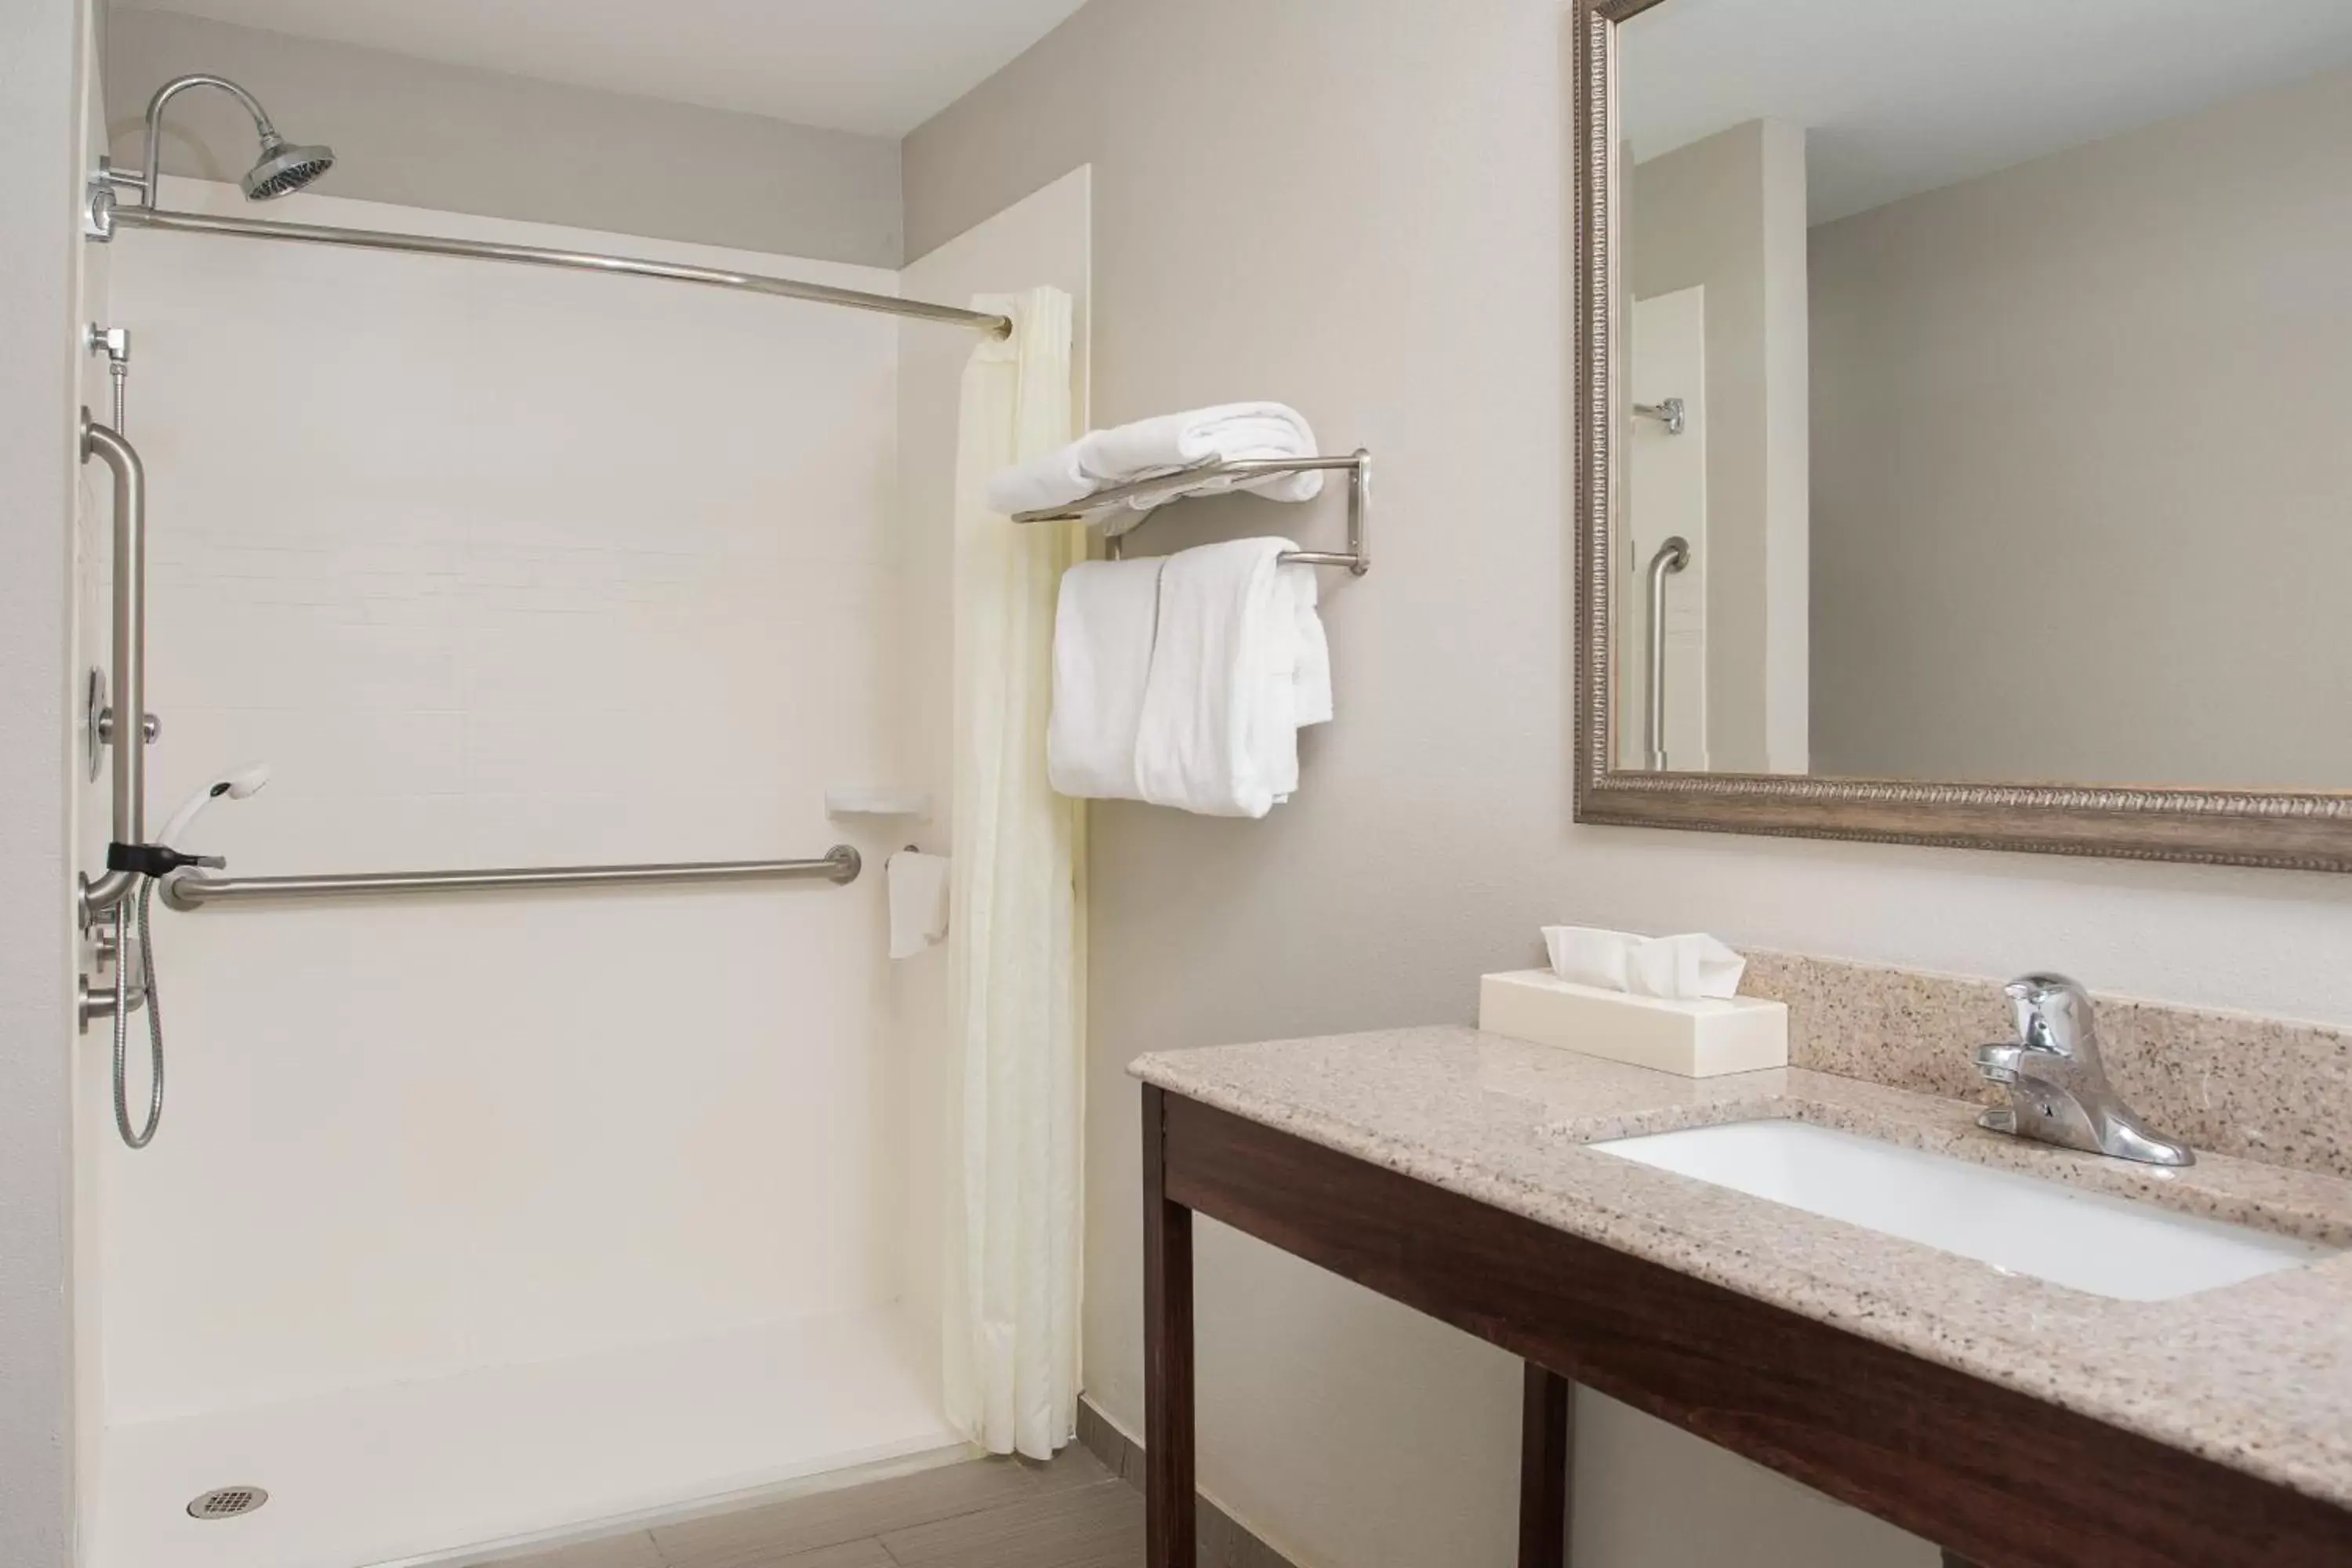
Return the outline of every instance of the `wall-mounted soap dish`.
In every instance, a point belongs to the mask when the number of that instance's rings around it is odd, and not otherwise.
[[[831,789],[824,794],[827,815],[835,817],[859,816],[902,817],[928,821],[932,814],[932,796],[927,792],[874,787]]]

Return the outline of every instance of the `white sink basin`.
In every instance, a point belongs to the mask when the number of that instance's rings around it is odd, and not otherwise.
[[[1764,1119],[1592,1143],[1593,1149],[1984,1262],[1999,1269],[2123,1300],[2158,1300],[2191,1294],[2334,1256],[2333,1248],[1793,1121]]]

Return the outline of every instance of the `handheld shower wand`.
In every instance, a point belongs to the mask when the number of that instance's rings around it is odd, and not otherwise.
[[[253,763],[226,773],[195,791],[168,818],[154,841],[166,847],[177,847],[177,839],[217,799],[243,800],[257,793],[268,783],[272,773],[268,763]]]
[[[156,876],[140,875],[134,918],[124,903],[115,906],[115,982],[112,1065],[114,1110],[119,1135],[133,1150],[145,1148],[159,1127],[164,1095],[164,1045],[151,931],[151,908]],[[232,770],[200,787],[173,812],[153,841],[155,847],[173,851],[176,840],[218,799],[246,799],[267,785],[272,770],[264,763]],[[143,1128],[134,1131],[131,1122],[127,1076],[128,1021],[133,1005],[128,925],[135,918],[140,976],[139,994],[143,997],[150,1044],[151,1095]],[[183,863],[215,867],[226,864],[219,857],[182,857]]]

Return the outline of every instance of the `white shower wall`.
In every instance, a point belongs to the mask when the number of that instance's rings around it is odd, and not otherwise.
[[[151,765],[157,814],[219,766],[267,758],[277,778],[251,801],[217,805],[193,839],[244,874],[814,855],[846,837],[870,857],[858,884],[308,904],[156,915],[171,1095],[155,1144],[134,1155],[88,1114],[77,1135],[102,1141],[103,1375],[110,1425],[217,1411],[875,1308],[901,1289],[904,1190],[891,1172],[906,1139],[883,1025],[881,841],[826,819],[825,785],[887,780],[898,751],[886,700],[898,335],[892,319],[714,290],[457,261],[140,233],[112,247],[112,311],[136,341],[128,429],[147,458],[152,497],[151,700],[164,726]],[[673,257],[895,293],[891,272],[301,196],[268,216]],[[227,188],[173,181],[171,205],[243,208]]]

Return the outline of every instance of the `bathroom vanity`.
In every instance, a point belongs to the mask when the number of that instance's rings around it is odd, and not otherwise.
[[[2137,8],[2080,59],[2050,30],[1967,11],[1677,0],[1575,0],[1570,20],[1577,823],[2317,869],[2352,870],[2352,756],[2331,724],[2352,642],[2284,647],[2305,625],[2339,625],[2294,595],[2341,595],[2345,558],[2295,545],[2296,587],[2242,603],[2213,547],[2250,559],[2341,500],[2340,475],[2288,478],[2237,439],[2238,408],[2286,405],[2290,462],[2327,453],[2347,397],[2340,354],[2307,354],[2331,249],[2298,242],[2315,212],[2340,220],[2351,132],[2342,13],[2233,12],[2228,46],[2276,49],[2268,79],[2221,83],[2217,37]],[[1528,1363],[1521,1563],[1562,1563],[1570,1381],[1585,1384],[1943,1545],[1950,1562],[2009,1568],[2352,1564],[2352,1041],[2340,1032],[2138,1006],[2112,1102],[2031,1082],[2047,1058],[1997,1042],[1997,989],[1916,974],[1808,976],[1774,961],[1759,993],[1790,1002],[1790,1067],[1696,1082],[1464,1029],[1422,1029],[1143,1058],[1153,1568],[1190,1561],[1189,1216],[1202,1212],[1498,1344]],[[2020,1141],[2069,1117],[2080,1145],[2177,1163],[2153,1165]]]
[[[2188,1169],[2163,1170],[2004,1138],[1976,1125],[1980,1104],[1799,1067],[1696,1081],[1456,1026],[1158,1053],[1133,1064],[1143,1087],[1150,1568],[1190,1568],[1193,1556],[1192,1215],[1202,1213],[1508,1350],[1527,1361],[1519,1562],[1533,1568],[1566,1563],[1571,1382],[1583,1384],[1944,1545],[1950,1560],[1995,1568],[2217,1568],[2352,1563],[2352,1180],[2203,1150]],[[2012,1254],[1972,1209],[2014,1202],[2029,1233],[2078,1219],[2087,1229],[2043,1255]],[[1934,1244],[1893,1234],[1867,1212],[1832,1218],[1841,1188],[1879,1188]],[[1726,1170],[1780,1165],[1777,1202],[1723,1184]],[[1696,1128],[1731,1128],[1727,1148],[1675,1148]],[[1958,1193],[1940,1203],[1904,1168]]]

